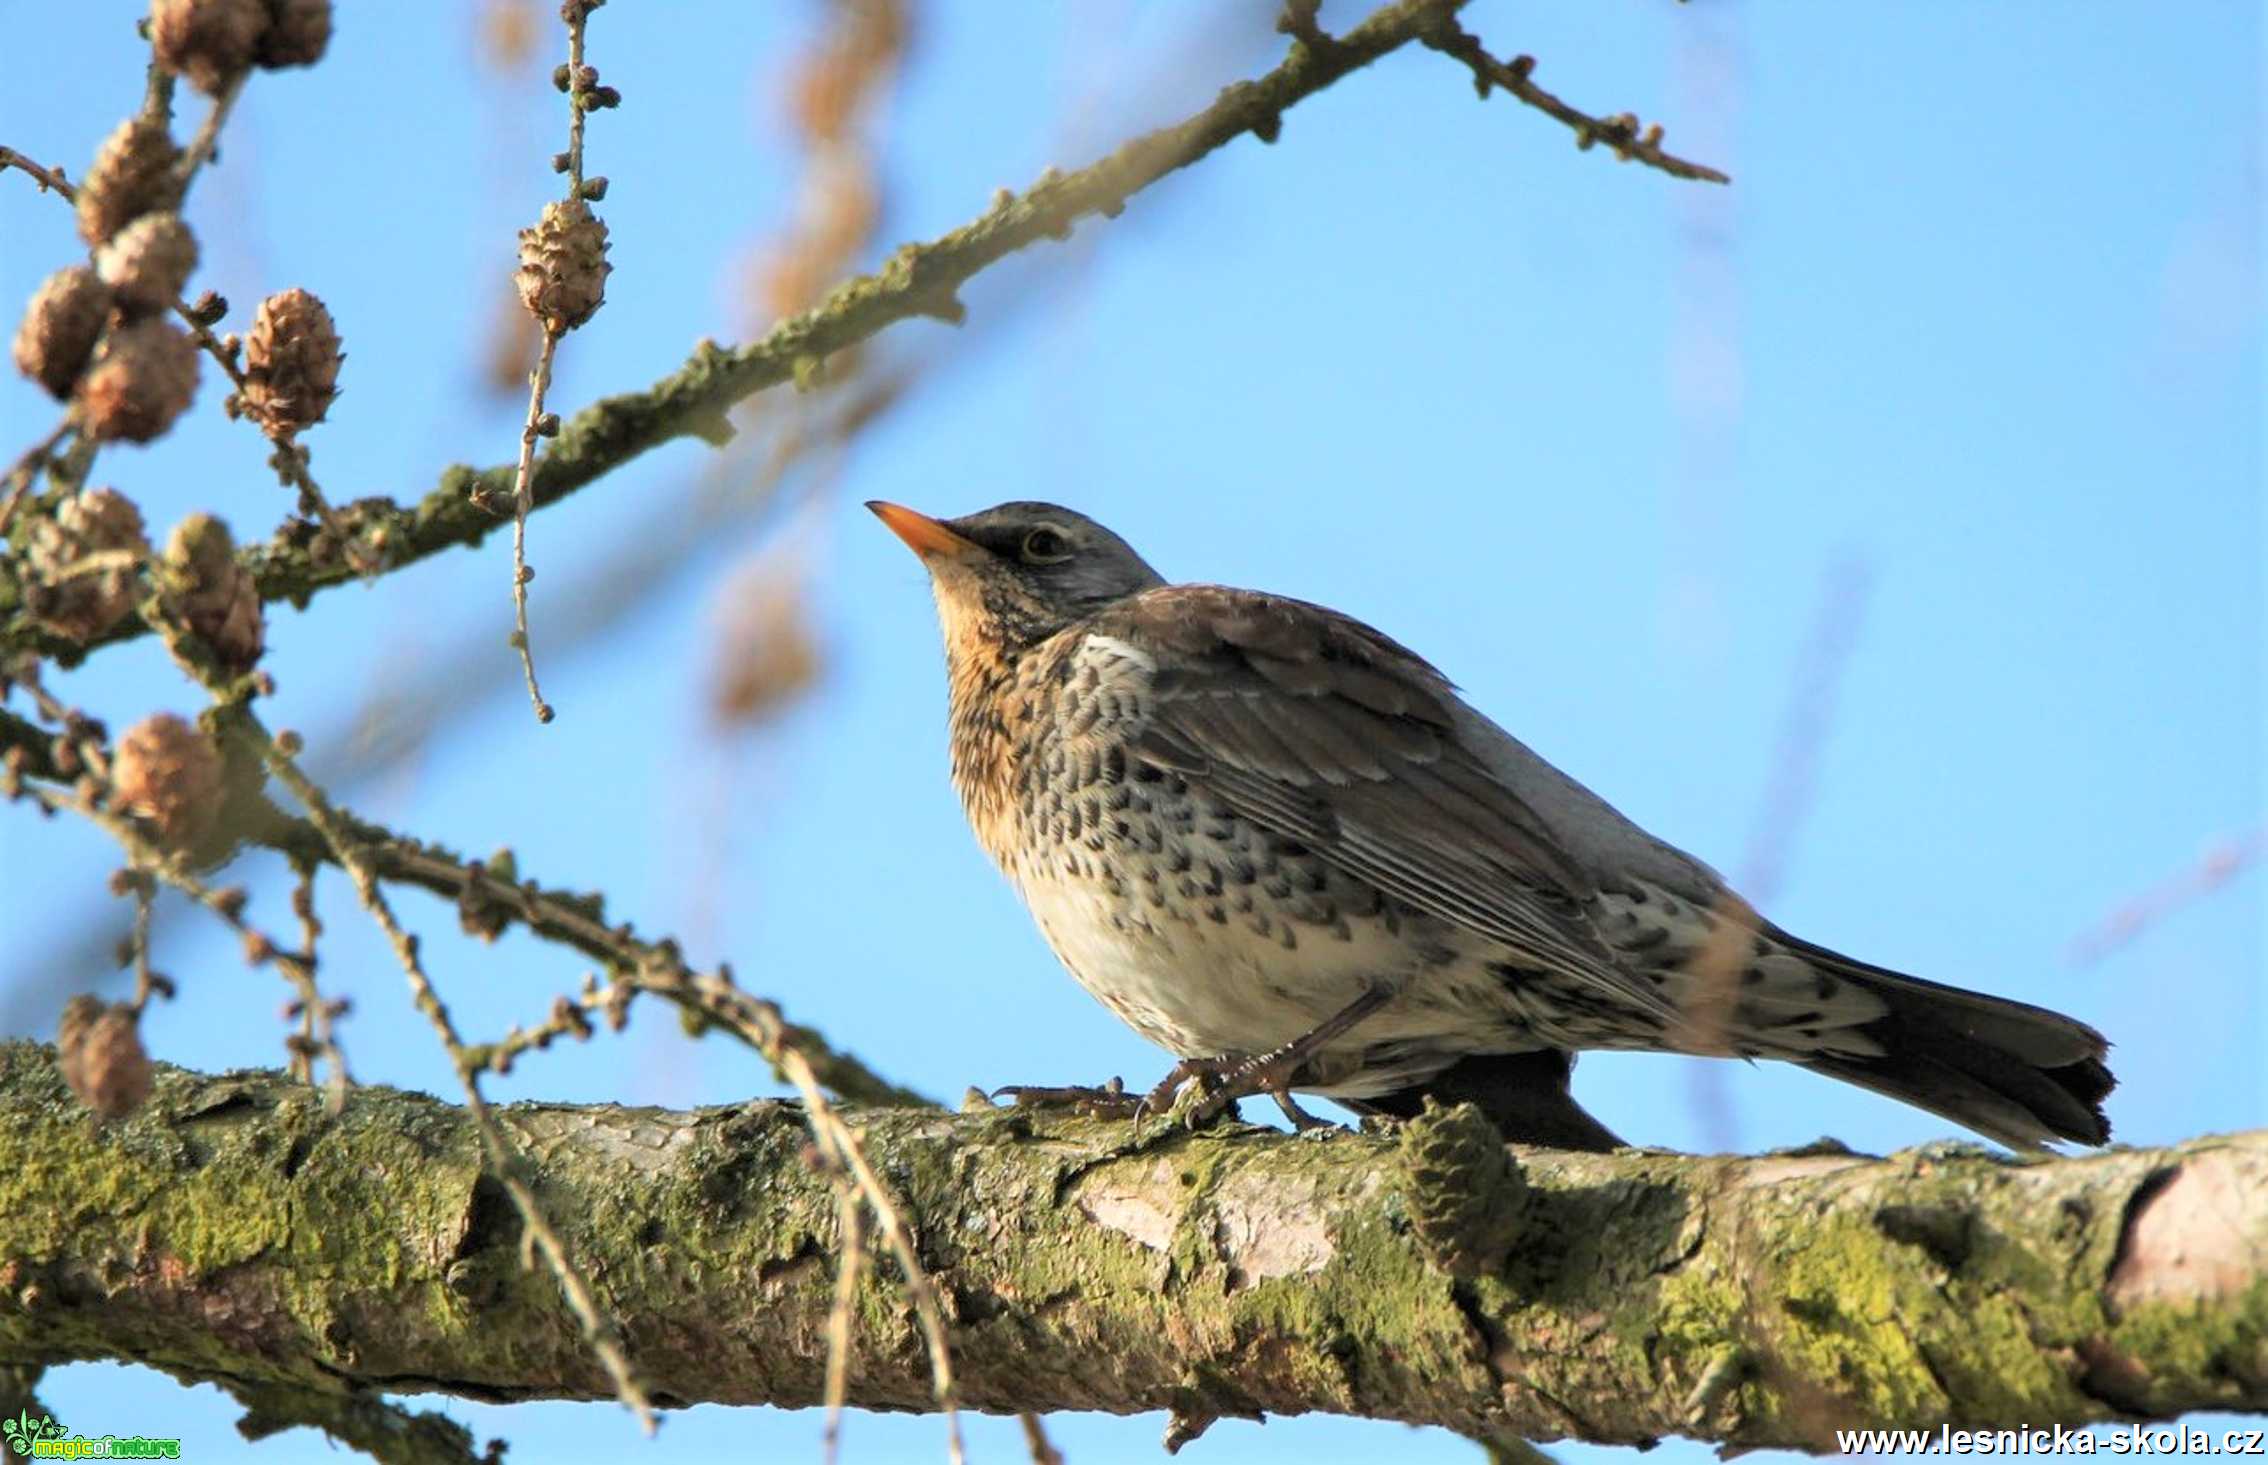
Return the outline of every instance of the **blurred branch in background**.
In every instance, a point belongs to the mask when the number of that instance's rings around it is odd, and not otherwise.
[[[2230,885],[2259,862],[2268,845],[2268,825],[2243,834],[2213,840],[2194,863],[2116,907],[2103,921],[2074,940],[2068,950],[2068,959],[2075,965],[2088,965],[2135,940],[2177,912]]]
[[[1673,200],[1678,244],[1666,367],[1674,450],[1666,485],[1667,574],[1660,593],[1667,658],[1689,677],[1722,676],[1728,635],[1724,578],[1734,560],[1730,527],[1742,494],[1738,457],[1745,388],[1741,330],[1738,197],[1726,190],[1684,190]],[[1696,13],[1677,35],[1670,82],[1683,127],[1698,135],[1712,155],[1730,159],[1737,134],[1744,72],[1742,13],[1736,5]],[[1754,930],[1755,908],[1776,892],[1756,885],[1755,872],[1745,871],[1735,884],[1749,903],[1728,910],[1703,967],[1688,1038],[1698,1053],[1718,1048],[1734,1004],[1741,933]],[[1740,1148],[1740,1126],[1723,1064],[1707,1060],[1684,1062],[1690,1109],[1701,1149],[1729,1153]],[[1769,792],[1752,841],[1751,859],[1775,799]],[[1790,702],[1790,730],[1807,691],[1799,680]],[[1781,781],[1789,772],[1786,746],[1768,777]]]
[[[816,500],[839,474],[856,435],[900,402],[907,379],[876,358],[889,355],[889,342],[873,342],[842,354],[823,379],[795,397],[758,396],[735,410],[738,435],[703,471],[700,500],[721,509],[718,540],[745,548],[712,592],[712,651],[703,727],[715,754],[713,779],[681,848],[694,851],[683,892],[687,930],[695,941],[713,939],[731,845],[743,832],[740,820],[712,817],[715,810],[735,807],[740,734],[768,721],[819,682],[823,667],[808,601],[810,534],[752,546],[755,513],[770,506],[784,477],[807,465],[805,502]],[[773,237],[755,243],[739,266],[751,330],[760,331],[814,306],[830,283],[852,272],[872,247],[885,212],[884,119],[910,43],[911,17],[897,0],[827,0],[819,26],[769,93],[782,98],[778,118],[799,165],[784,221]],[[813,433],[815,423],[833,417],[835,430]]]
[[[1853,553],[1831,562],[1822,577],[1819,601],[1796,663],[1773,757],[1771,779],[1739,868],[1741,888],[1759,903],[1774,898],[1784,889],[1797,835],[1816,798],[1819,766],[1832,731],[1841,683],[1857,649],[1874,583],[1872,563]]]
[[[1822,577],[1820,600],[1794,667],[1764,793],[1733,883],[1753,910],[1769,906],[1783,890],[1799,831],[1816,798],[1819,764],[1831,734],[1841,681],[1856,649],[1873,580],[1871,564],[1855,555],[1832,562]],[[1731,1099],[1726,1065],[1705,1059],[1686,1062],[1688,1089],[1704,1149],[1719,1154],[1741,1149],[1740,1123]]]

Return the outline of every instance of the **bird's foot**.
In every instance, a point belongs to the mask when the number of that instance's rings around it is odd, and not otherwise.
[[[1056,1086],[1014,1085],[992,1090],[992,1098],[1009,1100],[1018,1108],[1063,1108],[1086,1117],[1130,1120],[1138,1143],[1143,1119],[1164,1113],[1176,1126],[1194,1130],[1205,1127],[1230,1109],[1239,1098],[1267,1090],[1246,1085],[1228,1086],[1225,1076],[1237,1074],[1250,1062],[1241,1055],[1232,1054],[1211,1058],[1181,1060],[1156,1086],[1144,1093],[1130,1092],[1117,1076],[1100,1086],[1078,1085]],[[1285,1111],[1307,1121],[1302,1128],[1325,1123],[1290,1106]],[[1278,1102],[1288,1105],[1288,1092]]]
[[[1150,1102],[1149,1096],[1127,1092],[1121,1078],[1115,1077],[1099,1086],[1007,1086],[993,1091],[993,1098],[1008,1097],[1016,1107],[1063,1107],[1088,1117],[1138,1119]]]
[[[1195,1073],[1176,1086],[1162,1102],[1153,1102],[1147,1106],[1149,1112],[1161,1112],[1167,1120],[1169,1130],[1177,1129],[1193,1132],[1204,1129],[1234,1108],[1236,1096],[1215,1090],[1207,1076]]]
[[[1227,1113],[1240,1098],[1268,1093],[1302,1133],[1326,1124],[1298,1108],[1288,1097],[1292,1084],[1321,1050],[1392,999],[1396,989],[1380,986],[1365,989],[1360,996],[1312,1030],[1271,1051],[1257,1055],[1225,1054],[1210,1058],[1183,1059],[1151,1095],[1149,1103],[1162,1106],[1171,1101],[1173,1115],[1189,1128],[1196,1129]],[[1188,1084],[1176,1098],[1175,1089]]]
[[[1243,1098],[1267,1093],[1299,1134],[1336,1131],[1339,1127],[1304,1110],[1292,1099],[1288,1081],[1298,1061],[1285,1062],[1276,1055],[1223,1054],[1208,1058],[1183,1059],[1147,1094],[1132,1094],[1116,1076],[1101,1086],[1078,1085],[1058,1086],[1012,1085],[993,1090],[991,1098],[1009,1100],[1017,1107],[1063,1107],[1087,1117],[1131,1119],[1136,1125],[1151,1114],[1165,1114],[1175,1126],[1191,1130],[1203,1129],[1227,1113]]]
[[[1337,1127],[1301,1109],[1291,1098],[1289,1081],[1301,1062],[1299,1056],[1225,1054],[1209,1058],[1185,1059],[1149,1094],[1144,1106],[1165,1113],[1182,1127],[1196,1131],[1233,1112],[1239,1100],[1263,1094],[1270,1096],[1299,1133]]]

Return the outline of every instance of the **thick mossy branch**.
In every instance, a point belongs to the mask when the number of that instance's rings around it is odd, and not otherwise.
[[[903,1196],[927,1267],[949,1303],[962,1399],[982,1409],[1175,1410],[1186,1417],[1317,1410],[1448,1426],[1467,1434],[1639,1442],[1674,1432],[1746,1446],[1830,1447],[1836,1427],[2037,1426],[2209,1409],[2268,1410],[2268,1134],[2020,1166],[1968,1149],[1734,1159],[1523,1152],[1509,1257],[1453,1275],[1431,1261],[1409,1218],[1452,1170],[1389,1138],[1298,1139],[1239,1129],[1125,1149],[1126,1126],[1005,1111],[960,1116],[892,1109],[857,1114],[876,1164]],[[0,1045],[0,1161],[12,1184],[0,1221],[0,1367],[118,1358],[258,1392],[444,1391],[481,1399],[610,1398],[611,1388],[547,1277],[522,1266],[516,1214],[481,1172],[481,1147],[464,1111],[418,1094],[358,1088],[340,1115],[279,1074],[162,1072],[151,1105],[126,1123],[99,1128],[68,1094],[45,1045]],[[839,1209],[832,1186],[806,1162],[807,1129],[793,1106],[765,1102],[693,1112],[523,1104],[498,1111],[658,1401],[812,1405],[821,1398]],[[931,1408],[930,1374],[904,1293],[887,1267],[860,1287],[849,1401],[869,1408]]]
[[[602,399],[570,419],[533,469],[532,507],[555,503],[656,446],[687,435],[722,440],[728,408],[757,391],[822,372],[827,358],[901,320],[921,315],[956,322],[964,312],[956,293],[968,279],[1004,257],[1042,240],[1066,238],[1076,221],[1091,215],[1115,216],[1133,194],[1249,132],[1272,142],[1287,108],[1378,58],[1438,30],[1467,0],[1396,0],[1324,47],[1295,42],[1283,63],[1259,79],[1230,85],[1207,108],[1182,122],[1139,137],[1086,169],[1048,175],[1021,195],[1003,191],[982,217],[931,242],[905,245],[878,273],[848,280],[810,311],[785,321],[756,343],[732,350],[704,342],[681,369],[642,391]],[[339,507],[334,533],[301,526],[242,552],[264,600],[299,603],[325,588],[363,579],[362,554],[384,569],[398,568],[450,548],[475,544],[511,522],[517,463],[480,470],[456,466],[414,507],[372,498]],[[14,576],[0,572],[0,650],[34,650],[68,661],[89,649],[40,632],[24,614]],[[95,644],[137,637],[148,627],[131,619]],[[353,537],[355,554],[338,541],[340,532]]]

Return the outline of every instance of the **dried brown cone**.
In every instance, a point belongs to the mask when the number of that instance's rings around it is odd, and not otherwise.
[[[80,993],[66,1004],[58,1029],[59,1065],[66,1083],[83,1104],[105,1119],[116,1120],[131,1114],[147,1100],[153,1088],[154,1068],[139,1037],[137,1011],[129,1004],[106,1005],[92,996]]]
[[[481,19],[483,59],[494,70],[508,73],[525,62],[534,51],[538,37],[536,9],[528,0],[486,0]]]
[[[147,557],[148,549],[142,517],[133,502],[111,488],[78,495],[66,501],[52,517],[33,520],[24,559],[30,573],[23,587],[26,612],[42,629],[78,642],[88,642],[108,631],[133,610],[139,594],[135,563],[120,562],[87,568],[84,561],[95,555]]]
[[[124,227],[96,251],[96,267],[102,281],[111,288],[121,309],[132,315],[154,313],[168,309],[180,296],[198,261],[198,248],[193,234],[178,214],[169,211],[146,214]]]
[[[170,322],[152,317],[117,327],[105,340],[95,362],[80,382],[77,398],[86,429],[98,440],[148,442],[163,434],[192,403],[198,381],[200,354],[194,340]]]
[[[271,22],[261,39],[255,58],[260,66],[271,69],[315,64],[324,55],[332,32],[332,0],[265,0]]]
[[[247,670],[257,662],[264,647],[264,620],[262,604],[252,575],[236,560],[234,541],[225,523],[209,514],[195,513],[182,520],[170,534],[164,555],[165,577],[179,615],[222,663],[235,670]]]
[[[127,730],[119,739],[112,760],[113,803],[116,808],[143,822],[163,849],[181,851],[194,844],[212,828],[224,800],[223,764],[210,739],[198,728],[170,712],[151,715]]]
[[[265,0],[152,0],[148,29],[157,61],[166,69],[184,77],[205,94],[216,97],[236,78],[248,70],[272,18]]]
[[[245,341],[244,384],[238,400],[241,407],[269,437],[280,441],[321,420],[335,396],[337,377],[344,357],[332,318],[320,299],[303,289],[293,288],[268,297],[259,307]]]
[[[792,703],[815,683],[824,663],[810,623],[807,595],[793,576],[761,568],[734,590],[711,681],[710,708],[716,724],[727,727],[756,725]]]
[[[80,235],[90,246],[102,244],[124,226],[145,213],[174,209],[180,200],[180,182],[174,171],[181,156],[163,125],[138,116],[121,123],[103,143],[79,185],[76,204]]]
[[[59,400],[67,399],[88,363],[112,305],[111,292],[91,268],[77,264],[51,274],[32,296],[13,342],[13,357],[18,368]]]
[[[607,228],[581,200],[556,200],[547,204],[537,225],[519,232],[519,266],[514,278],[523,303],[550,334],[561,334],[587,321],[604,301],[604,280],[613,267],[606,261]]]

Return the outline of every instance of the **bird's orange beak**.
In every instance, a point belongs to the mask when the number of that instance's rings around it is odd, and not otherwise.
[[[979,552],[979,546],[958,534],[939,521],[898,504],[876,500],[864,505],[924,561],[935,558],[959,558]]]

